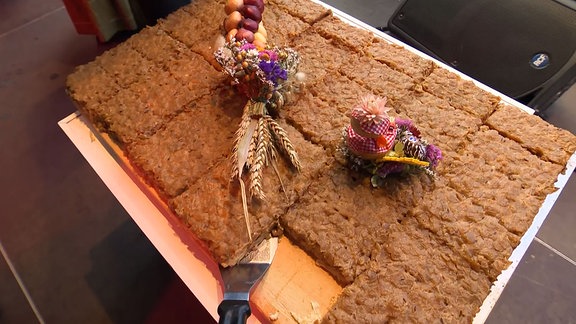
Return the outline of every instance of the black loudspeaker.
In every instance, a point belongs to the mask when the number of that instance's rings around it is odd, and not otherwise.
[[[388,22],[388,27],[391,33],[408,44],[452,66],[456,69],[493,88],[539,111],[543,111],[576,81],[576,1],[570,0],[406,0],[393,15]]]

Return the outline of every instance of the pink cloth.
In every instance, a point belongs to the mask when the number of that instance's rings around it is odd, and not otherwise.
[[[392,148],[394,144],[394,140],[396,136],[396,128],[391,125],[387,125],[387,127],[383,130],[387,130],[384,136],[387,145],[381,146],[378,142],[376,138],[365,137],[358,135],[353,129],[350,125],[347,130],[347,142],[349,149],[353,152],[369,154],[382,154],[387,152]]]

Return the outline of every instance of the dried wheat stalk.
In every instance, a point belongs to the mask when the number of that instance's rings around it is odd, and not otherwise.
[[[250,196],[260,199],[266,198],[263,192],[262,181],[263,173],[262,175],[263,168],[267,161],[267,149],[272,143],[266,141],[266,135],[265,135],[267,126],[264,118],[260,118],[258,121],[258,127],[255,136],[257,142],[256,145],[256,149],[253,156],[253,160],[249,162],[250,164],[250,183],[249,188]]]
[[[287,134],[283,128],[273,119],[269,116],[264,116],[263,118],[267,119],[267,120],[273,133],[277,137],[277,142],[283,150],[287,155],[289,159],[292,164],[297,170],[301,169],[300,161],[299,161],[297,153],[292,144]]]

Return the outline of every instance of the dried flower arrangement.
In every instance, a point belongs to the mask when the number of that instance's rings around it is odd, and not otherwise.
[[[390,174],[395,173],[423,171],[434,177],[434,170],[442,158],[441,150],[421,137],[420,132],[411,120],[391,117],[386,113],[392,108],[386,106],[387,99],[369,95],[361,99],[358,105],[352,108],[349,115],[351,121],[344,134],[345,142],[343,150],[348,159],[351,169],[368,172],[371,176],[371,184],[375,187],[381,186],[384,179]]]

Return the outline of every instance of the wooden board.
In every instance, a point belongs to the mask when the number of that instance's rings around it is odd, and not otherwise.
[[[311,323],[320,320],[340,294],[342,289],[328,274],[317,267],[314,260],[299,248],[291,243],[286,237],[281,237],[277,254],[265,279],[254,291],[252,299],[266,318],[273,320],[277,323],[291,323],[295,321],[299,323]]]

